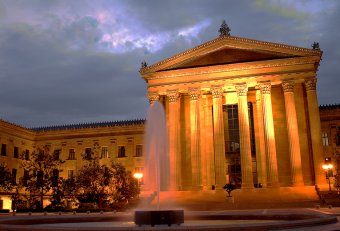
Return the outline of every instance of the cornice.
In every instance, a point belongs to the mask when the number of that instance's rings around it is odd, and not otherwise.
[[[264,68],[268,68],[283,67],[297,65],[309,64],[313,64],[318,61],[318,57],[313,56],[311,57],[299,57],[276,60],[262,61],[245,63],[229,64],[212,66],[206,67],[202,67],[190,68],[178,70],[173,70],[158,72],[152,75],[151,75],[146,79],[151,80],[178,77],[195,76],[204,74],[225,73],[239,71],[254,70]]]
[[[189,58],[193,56],[197,53],[207,54],[216,50],[221,49],[225,47],[244,48],[248,47],[252,49],[260,48],[264,48],[264,50],[272,50],[276,52],[288,53],[305,56],[318,56],[320,60],[323,52],[320,50],[311,49],[294,46],[270,42],[266,42],[257,40],[238,37],[230,36],[222,36],[185,51],[154,64],[140,69],[141,76],[145,76],[146,74],[154,72],[166,67],[167,65],[170,66],[174,64],[174,61],[179,60],[185,57]],[[216,48],[204,53],[205,48],[211,47],[211,48],[215,45],[221,45]]]
[[[35,135],[36,135],[36,132],[28,128],[26,128],[22,126],[0,119],[0,128],[2,133],[5,133],[10,135],[14,135],[21,138],[31,140],[33,140]]]
[[[234,86],[235,84],[246,83],[251,87],[256,86],[258,81],[266,81],[271,80],[273,85],[281,84],[283,80],[289,79],[293,79],[298,83],[304,83],[306,79],[315,78],[315,71],[295,71],[297,72],[292,72],[280,74],[265,73],[256,75],[248,74],[226,77],[218,77],[211,77],[208,79],[203,80],[199,79],[194,80],[189,78],[184,79],[180,82],[171,82],[163,83],[163,82],[148,84],[148,91],[158,91],[160,95],[166,95],[165,93],[168,89],[173,88],[180,89],[180,93],[186,93],[190,87],[194,85],[203,88],[210,88],[210,86],[215,85]]]

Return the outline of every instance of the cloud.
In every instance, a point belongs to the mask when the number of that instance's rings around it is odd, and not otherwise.
[[[340,56],[338,47],[339,35],[337,28],[339,5],[338,1],[255,1],[234,1],[216,0],[212,2],[207,0],[183,0],[161,1],[157,0],[141,1],[99,0],[95,1],[85,0],[14,0],[8,1],[0,0],[0,118],[28,126],[37,126],[109,120],[144,118],[148,104],[146,97],[146,83],[140,77],[138,72],[141,61],[145,60],[150,64],[154,63],[217,37],[220,24],[224,18],[230,27],[232,35],[262,40],[308,47],[315,41],[319,41],[324,54],[320,68],[318,85],[320,103],[334,102],[339,98],[337,75],[340,72],[338,62]]]

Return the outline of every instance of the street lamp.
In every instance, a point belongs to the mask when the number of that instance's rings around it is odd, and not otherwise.
[[[139,172],[137,172],[133,174],[133,177],[138,180],[138,184],[140,188],[141,185],[141,181],[143,177],[143,173]]]
[[[333,167],[333,165],[329,163],[330,164],[323,164],[322,167],[326,172],[326,176],[328,177],[329,189],[329,191],[331,191],[330,176],[330,172]]]
[[[135,174],[134,172],[134,176],[133,174],[134,178],[135,178],[139,181],[142,179],[143,175],[144,174],[140,172],[136,172]]]
[[[141,185],[141,180],[143,177],[143,173],[139,172],[135,172],[133,175],[134,178],[137,179],[138,183],[139,190],[142,190],[140,189]]]

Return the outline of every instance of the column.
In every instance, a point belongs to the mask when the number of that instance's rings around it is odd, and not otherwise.
[[[211,189],[211,186],[207,184],[207,154],[206,143],[205,134],[207,133],[205,120],[205,116],[204,97],[205,97],[201,92],[201,96],[199,100],[199,142],[201,161],[201,171],[202,185],[202,189],[204,190]]]
[[[160,97],[158,93],[159,92],[148,92],[149,105],[150,104],[151,106],[153,102],[158,101],[159,101]]]
[[[225,152],[224,129],[223,119],[222,102],[223,90],[221,86],[213,86],[211,89],[213,100],[213,120],[214,140],[215,162],[215,170],[216,188],[220,189],[226,182],[226,167]]]
[[[242,189],[247,188],[254,188],[253,180],[252,167],[251,147],[250,138],[249,116],[248,109],[248,105],[247,96],[248,88],[246,84],[235,85],[238,97],[238,112],[239,126],[240,146],[241,168],[242,182],[242,186],[241,184]]]
[[[200,89],[198,88],[189,88],[190,104],[190,142],[191,152],[192,174],[192,185],[193,189],[198,190],[202,189],[202,182],[201,161],[200,148],[199,144],[200,144],[199,140],[200,136],[199,129],[199,105]]]
[[[256,90],[256,114],[258,131],[257,132],[257,140],[258,138],[257,144],[256,157],[257,165],[258,179],[258,183],[262,183],[262,187],[267,187],[267,177],[266,156],[265,140],[264,133],[264,124],[262,106],[262,99],[260,90]]]
[[[321,131],[321,127],[319,111],[318,102],[316,92],[316,78],[312,78],[314,79],[309,79],[305,80],[305,85],[307,97],[308,110],[310,130],[312,146],[313,160],[314,166],[315,180],[315,184],[319,185],[326,184],[326,180],[324,170],[322,169],[322,165],[324,161],[322,154]]]
[[[180,95],[178,90],[172,90],[167,92],[169,103],[169,115],[168,119],[169,139],[169,146],[170,168],[170,190],[181,190],[181,172],[180,139]]]
[[[284,94],[286,113],[287,126],[290,158],[291,172],[292,182],[292,186],[302,186],[304,185],[302,172],[301,155],[299,136],[299,132],[297,118],[295,102],[294,91],[294,81],[284,81],[282,84]]]
[[[214,134],[213,123],[212,108],[212,104],[210,99],[208,99],[208,95],[204,95],[204,107],[205,129],[205,149],[206,163],[202,163],[202,164],[206,164],[207,180],[207,184],[210,189],[212,187],[211,186],[216,184],[215,175],[215,171],[214,142]]]
[[[274,127],[272,107],[271,96],[271,82],[260,82],[259,85],[261,91],[262,99],[262,105],[264,125],[265,137],[266,150],[267,168],[267,187],[279,187],[278,172],[277,162],[276,149],[276,145]]]

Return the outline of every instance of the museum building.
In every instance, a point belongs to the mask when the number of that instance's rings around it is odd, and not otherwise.
[[[326,185],[325,173],[322,167],[326,157],[335,159],[340,150],[340,137],[337,133],[340,129],[340,109],[336,105],[319,107],[316,91],[317,70],[323,53],[315,43],[311,49],[231,36],[228,31],[222,28],[220,36],[210,41],[149,66],[144,61],[139,72],[147,84],[147,93],[151,105],[157,100],[164,106],[168,130],[169,150],[170,182],[166,190],[211,190],[223,187],[228,181],[243,189],[258,187],[268,188],[310,186],[315,184]],[[143,139],[145,120],[136,120],[31,128],[26,128],[0,119],[0,140],[1,148],[0,161],[6,163],[16,182],[24,173],[20,166],[20,153],[24,152],[28,155],[38,147],[49,146],[61,159],[66,160],[59,175],[65,178],[72,177],[83,164],[81,154],[91,151],[94,146],[100,147],[101,163],[108,163],[113,160],[122,163],[131,172],[142,172],[144,168],[143,149]],[[3,201],[0,207],[6,207]]]

